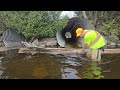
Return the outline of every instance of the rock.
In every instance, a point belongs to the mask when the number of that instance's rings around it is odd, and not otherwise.
[[[4,47],[6,45],[2,42],[0,42],[0,47]]]
[[[5,47],[12,47],[10,48],[18,47],[19,48],[23,46],[22,42],[5,42],[4,40]]]
[[[45,46],[48,47],[52,47],[57,46],[57,41],[55,40],[51,40],[53,41],[47,42],[46,41]]]
[[[5,45],[3,41],[3,36],[0,36],[0,47],[6,46]]]
[[[54,38],[45,38],[47,39],[43,42],[45,42],[45,46],[48,47],[53,47],[57,46],[57,40]]]
[[[53,47],[57,46],[57,40],[54,38],[44,38],[38,41],[38,39],[34,40],[32,43],[36,45],[41,48],[49,47]]]
[[[40,43],[39,48],[45,48],[45,43],[41,42]]]
[[[6,55],[6,57],[11,58],[16,57],[18,54],[19,49],[12,49],[5,51]]]
[[[111,42],[113,42],[117,44],[119,43],[119,38],[115,35],[109,35],[111,36],[107,36],[105,37],[108,43]]]
[[[116,48],[116,43],[114,42],[109,42],[109,45],[105,46],[110,49]]]
[[[120,44],[116,44],[118,45],[115,47],[120,48]]]
[[[110,42],[112,43],[109,45],[114,46],[117,44],[115,42]]]
[[[0,42],[3,41],[3,37],[1,35],[0,38]]]
[[[2,39],[5,45],[5,47],[20,47],[24,45],[20,42],[25,40],[25,37],[21,34],[17,33],[16,30],[12,29],[13,28],[8,28],[7,30],[3,32],[3,37],[2,38],[4,39]]]
[[[40,48],[45,48],[45,43],[43,41],[39,42],[38,39],[35,40],[31,43],[39,47]]]
[[[39,43],[38,39],[37,39],[32,42],[32,43],[38,46],[41,44]]]

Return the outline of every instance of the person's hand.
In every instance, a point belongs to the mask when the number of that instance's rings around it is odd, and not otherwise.
[[[81,53],[84,54],[85,54],[85,48],[82,48]]]
[[[87,54],[87,52],[88,50],[84,48],[82,48],[81,53],[83,54]]]
[[[87,46],[88,45],[84,44],[82,49],[81,52],[82,54],[86,54],[86,50],[85,52]]]

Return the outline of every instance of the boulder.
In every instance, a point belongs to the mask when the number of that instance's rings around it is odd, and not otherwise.
[[[25,41],[25,39],[24,35],[17,33],[17,31],[15,29],[9,28],[7,30],[3,32],[3,36],[2,39],[5,45],[5,47],[22,47],[23,45],[21,41]]]
[[[40,40],[37,39],[32,42],[33,44],[38,46],[40,48],[50,47],[54,47],[57,46],[57,40],[54,38],[44,38]]]
[[[107,36],[105,37],[109,45],[110,42],[113,42],[117,44],[120,43],[119,38],[115,35],[109,35],[111,36]]]
[[[45,41],[45,46],[48,47],[53,47],[57,46],[57,40],[54,38],[50,38],[50,40],[46,42]]]

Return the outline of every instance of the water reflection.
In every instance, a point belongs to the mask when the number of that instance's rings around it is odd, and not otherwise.
[[[107,58],[106,60],[105,57],[102,63],[100,63],[92,62],[86,59],[85,57],[77,55],[72,55],[62,56],[60,55],[56,56],[48,54],[35,54],[33,55],[29,53],[25,54],[18,54],[16,49],[16,54],[12,55],[8,54],[8,51],[6,55],[1,54],[0,57],[0,78],[3,79],[41,79],[96,79],[113,78],[120,78],[120,70],[119,72],[120,66],[120,61],[118,60],[119,58],[112,60],[114,61],[109,62],[107,61],[111,61]],[[117,75],[114,74],[116,73]],[[85,59],[82,59],[83,58]]]
[[[61,69],[62,73],[62,79],[80,79],[80,77],[76,75],[77,73],[76,69],[70,68],[66,68],[68,67],[64,68]]]
[[[99,66],[100,65],[96,63],[98,62],[93,62],[92,64],[86,65],[83,67],[84,71],[83,74],[84,72],[83,77],[86,79],[100,79],[104,78],[102,71],[102,68]],[[94,63],[94,64],[93,65],[93,63]]]
[[[80,60],[79,62],[77,61],[71,61],[65,60],[64,64],[65,64],[63,68],[62,66],[62,78],[65,79],[100,79],[104,78],[103,73],[103,71],[101,67],[97,62],[93,62],[89,61],[85,62],[85,61],[80,63]]]
[[[46,55],[45,54],[32,56],[32,58],[27,59],[29,58],[26,58],[27,53],[25,56],[21,54],[22,55],[18,55],[20,56],[13,58],[15,59],[4,60],[2,63],[2,65],[5,69],[2,75],[4,79],[5,78],[16,78],[29,79],[33,79],[37,78],[42,79],[49,79],[58,78],[58,80],[61,76],[60,68],[61,68],[60,64],[56,61],[55,62],[54,58],[50,58],[50,56]],[[28,56],[30,57],[30,55]]]
[[[81,79],[81,77],[77,75],[78,71],[76,71],[80,68],[82,68],[82,64],[83,62],[82,61],[84,60],[79,59],[81,58],[77,59],[78,57],[79,56],[74,54],[72,55],[68,55],[64,56],[65,58],[66,59],[62,59],[61,63],[62,65],[61,69],[62,75],[62,79]]]
[[[12,50],[7,50],[0,53],[0,57],[1,55],[0,59],[3,58],[13,58],[17,56],[18,54],[19,49],[10,49]]]
[[[120,79],[120,55],[118,54],[114,54],[116,55],[104,55],[103,59],[104,57],[103,61],[108,63],[103,64],[105,63],[103,63],[101,66],[103,69],[103,74],[105,79]],[[109,69],[108,70],[108,68],[109,68]]]

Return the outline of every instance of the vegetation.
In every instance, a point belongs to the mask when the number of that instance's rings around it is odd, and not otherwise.
[[[98,31],[105,35],[117,35],[120,39],[120,23],[119,25],[120,19],[120,11],[86,11],[86,15],[89,21],[90,20],[92,22],[96,29]],[[82,12],[80,11],[75,11],[76,16],[83,17]]]
[[[69,18],[70,17],[64,16],[66,17],[62,18],[60,16],[62,12],[63,11],[0,11],[0,32],[4,30],[3,27],[4,26],[15,28],[19,32],[23,34],[27,37],[37,36],[44,37],[55,37],[57,31],[62,29],[66,24]],[[117,35],[120,39],[120,23],[119,25],[120,19],[120,12],[118,11],[85,11],[83,14],[83,11],[75,11],[76,16],[81,17],[85,17],[87,16],[87,19],[91,21],[97,30],[103,34],[104,35]],[[1,24],[3,21],[5,25]],[[86,16],[85,15],[86,12]]]
[[[42,38],[45,37],[55,37],[57,31],[62,29],[67,23],[69,18],[70,17],[66,16],[62,18],[60,16],[62,12],[63,11],[0,11],[0,36],[2,32],[2,31],[6,30],[6,27],[10,27],[14,28],[18,32],[24,34],[26,38],[35,37],[33,36],[38,36]],[[96,30],[103,34],[103,35],[107,36],[111,35],[115,35],[119,37],[120,40],[120,23],[119,25],[120,19],[120,12],[118,11],[84,11],[84,14],[83,11],[75,11],[76,16],[81,17],[83,17],[91,21],[93,24]],[[102,74],[102,69],[99,67],[95,65],[90,65],[92,66],[88,66],[84,67],[85,72],[83,77],[89,79],[100,79],[105,77]],[[69,33],[67,33],[68,35],[69,37]],[[85,14],[86,12],[86,16]]]
[[[55,37],[57,31],[61,29],[62,29],[62,28],[67,22],[68,18],[67,16],[61,19],[60,18],[61,11],[0,11],[0,16],[3,21],[6,25],[7,27],[11,27],[16,29],[19,32],[23,34],[27,37],[35,36],[46,37]]]
[[[102,68],[97,66],[98,65],[89,65],[91,66],[86,66],[84,67],[85,73],[84,74],[84,78],[89,79],[101,79],[105,77],[102,75]]]

